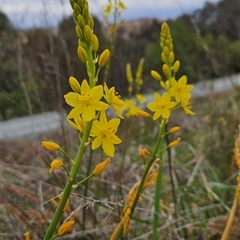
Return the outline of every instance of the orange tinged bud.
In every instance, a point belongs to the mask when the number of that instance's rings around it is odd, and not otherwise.
[[[148,149],[146,148],[141,149],[139,150],[139,154],[144,160],[148,154],[149,156],[150,154],[150,153]]]
[[[107,166],[110,162],[110,158],[108,157],[106,160],[98,164],[94,169],[92,173],[94,176],[99,175],[105,170]]]
[[[51,173],[56,169],[58,169],[62,167],[63,165],[63,161],[62,161],[58,159],[54,159],[51,164],[50,166],[51,166],[49,170],[50,174]]]
[[[30,231],[28,231],[24,233],[25,239],[26,240],[30,240]]]
[[[168,147],[172,147],[178,145],[181,140],[181,138],[179,138],[175,140],[168,145]]]
[[[177,126],[172,128],[168,131],[173,134],[179,131],[180,129],[181,128]]]
[[[64,223],[59,227],[58,231],[58,235],[61,236],[65,234],[70,231],[75,221],[73,220],[69,220],[71,221],[68,221]]]
[[[136,112],[139,116],[144,117],[146,118],[150,116],[150,114],[145,111],[140,110],[136,111]]]
[[[53,151],[61,149],[59,148],[61,147],[57,144],[53,142],[43,141],[42,140],[41,146],[45,148],[50,151]]]

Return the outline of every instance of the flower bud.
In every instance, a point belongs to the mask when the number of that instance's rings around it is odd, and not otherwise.
[[[166,57],[167,56],[169,55],[169,50],[167,46],[165,46],[163,51]]]
[[[58,235],[61,236],[65,234],[70,231],[75,221],[73,220],[69,220],[71,221],[68,221],[64,223],[59,227],[58,231]]]
[[[88,18],[89,14],[89,8],[87,4],[85,4],[82,10],[82,14],[85,20]]]
[[[170,64],[172,64],[174,61],[174,54],[172,50],[169,54],[169,55],[168,59]]]
[[[42,141],[41,146],[45,148],[50,151],[59,150],[60,148],[61,147],[57,144],[53,142],[46,141]]]
[[[161,56],[161,58],[164,63],[168,60],[167,59],[164,53],[162,51]]]
[[[108,62],[110,57],[110,51],[107,49],[105,49],[100,55],[98,60],[98,64],[100,67],[104,67]]]
[[[139,116],[144,117],[146,118],[150,116],[150,114],[145,111],[141,110],[139,110],[135,112],[139,115]]]
[[[80,27],[80,28],[84,28],[84,27],[86,24],[86,22],[84,18],[80,13],[77,17],[77,21]]]
[[[170,133],[173,134],[179,131],[180,129],[181,128],[177,126],[172,128],[169,130]]]
[[[92,173],[94,176],[99,175],[105,170],[110,161],[110,160],[109,156],[106,160],[98,164],[94,169]]]
[[[73,4],[73,9],[76,15],[80,14],[81,12],[81,10],[78,4],[76,3]]]
[[[81,89],[80,91],[80,85],[76,78],[70,76],[69,81],[69,83],[71,87],[74,92],[80,93]]]
[[[93,37],[92,38],[93,34],[91,28],[87,25],[85,25],[84,28],[84,37],[86,41],[91,42]]]
[[[24,233],[25,239],[26,240],[30,240],[30,231],[28,231]]]
[[[173,71],[174,73],[178,72],[180,65],[180,61],[178,60],[174,63],[173,67]]]
[[[94,21],[92,17],[90,15],[87,21],[87,25],[93,30],[94,25]]]
[[[79,39],[83,40],[84,34],[83,36],[83,32],[79,25],[76,25],[76,29],[75,30],[77,35]]]
[[[79,46],[77,50],[78,56],[80,60],[84,63],[86,63],[88,59],[87,53],[85,49],[81,46]]]
[[[151,70],[151,75],[155,80],[160,81],[161,80],[161,76],[160,75],[157,71],[153,70]]]
[[[99,47],[99,42],[97,36],[94,34],[93,33],[92,40],[92,51],[97,52]]]
[[[166,76],[169,74],[169,68],[167,64],[164,64],[162,68],[163,72]]]
[[[181,138],[179,138],[171,142],[168,146],[168,147],[172,147],[177,145],[177,143],[178,145],[181,140]]]
[[[58,159],[54,159],[51,164],[50,166],[51,166],[49,170],[49,173],[51,173],[56,169],[58,169],[62,167],[63,165],[63,161],[62,161]]]
[[[149,155],[150,155],[150,153],[148,149],[146,148],[141,149],[139,151],[139,155],[144,159],[146,159],[146,156]]]

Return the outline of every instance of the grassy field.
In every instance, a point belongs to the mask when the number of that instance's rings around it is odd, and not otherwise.
[[[240,89],[235,89],[230,92],[194,99],[192,105],[196,116],[187,116],[182,112],[175,111],[168,125],[169,128],[177,125],[181,127],[181,131],[177,135],[182,137],[182,142],[163,156],[163,175],[161,197],[161,214],[159,214],[159,227],[160,239],[207,239],[208,235],[207,226],[210,218],[229,213],[233,201],[236,185],[235,178],[237,171],[232,154],[235,140],[239,133],[238,129],[240,110]],[[0,239],[23,239],[24,231],[31,231],[32,239],[42,239],[44,233],[55,209],[50,199],[60,194],[66,180],[66,174],[61,170],[49,174],[48,169],[53,158],[63,158],[59,153],[48,152],[41,148],[41,140],[52,140],[60,144],[73,157],[78,147],[78,137],[76,132],[69,128],[29,139],[14,140],[1,143],[1,200]],[[156,140],[156,127],[150,119],[130,118],[122,122],[119,132],[123,143],[117,147],[117,151],[106,171],[98,177],[93,178],[86,184],[77,189],[71,196],[69,208],[64,217],[72,216],[76,222],[72,231],[69,235],[63,236],[62,239],[108,239],[121,218],[124,204],[124,200],[133,184],[140,180],[144,167],[143,161],[138,155],[138,149],[145,147],[150,149]],[[151,239],[153,207],[155,187],[152,186],[145,190],[134,214],[131,228],[128,239]],[[79,181],[90,171],[89,166],[94,166],[105,157],[98,151],[93,153],[89,148],[84,157],[84,162],[78,176]],[[171,158],[175,192],[176,196],[177,212],[173,211],[172,187],[169,176],[169,157]]]

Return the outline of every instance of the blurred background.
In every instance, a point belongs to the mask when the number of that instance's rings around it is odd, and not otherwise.
[[[180,0],[164,1],[123,1],[128,9],[123,11],[118,20],[125,20],[117,32],[115,49],[108,77],[108,85],[115,85],[121,95],[127,95],[127,82],[125,74],[125,65],[130,62],[134,71],[141,57],[145,57],[145,63],[143,75],[144,83],[143,92],[149,92],[157,85],[149,76],[150,70],[154,69],[161,72],[159,40],[160,27],[163,21],[167,21],[170,26],[174,43],[175,56],[181,61],[179,76],[186,74],[191,83],[232,75],[240,71],[240,21],[239,17],[240,13],[239,0],[201,1]],[[34,1],[34,5],[31,0],[17,1],[2,1],[1,12],[1,56],[2,60],[1,75],[1,95],[2,99],[0,121],[12,118],[46,111],[59,110],[66,107],[62,96],[69,91],[68,81],[69,75],[74,76],[81,82],[86,76],[83,66],[79,61],[76,53],[77,39],[75,32],[75,24],[71,16],[71,9],[68,1],[58,0],[46,1],[42,0]],[[103,11],[108,1],[89,1],[90,9],[95,19],[95,32],[99,38],[100,44],[100,51],[109,47],[109,28],[103,18]]]

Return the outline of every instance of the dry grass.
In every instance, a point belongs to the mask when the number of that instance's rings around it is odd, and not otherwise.
[[[201,236],[207,236],[207,222],[209,218],[227,213],[232,202],[234,191],[234,178],[235,170],[231,158],[231,152],[237,131],[237,126],[239,122],[239,105],[240,99],[239,88],[228,93],[215,95],[194,100],[193,107],[196,113],[194,117],[186,116],[181,112],[175,112],[169,126],[180,125],[182,130],[180,134],[183,139],[182,143],[171,151],[174,169],[174,179],[177,198],[178,219],[174,219],[173,213],[171,189],[166,158],[163,168],[164,170],[162,196],[162,211],[159,216],[159,225],[160,239],[180,239],[180,235],[186,239],[194,239]],[[40,144],[41,140],[52,140],[61,144],[73,157],[76,152],[77,146],[77,133],[66,127],[64,137],[61,131],[30,139],[1,142],[1,209],[1,228],[0,239],[23,239],[24,231],[31,231],[32,238],[41,240],[54,211],[54,207],[49,200],[60,193],[66,179],[66,174],[61,170],[49,175],[48,170],[51,159],[58,157],[64,157],[57,153],[50,153],[41,148]],[[121,217],[125,198],[132,185],[140,180],[143,169],[143,163],[137,154],[137,150],[141,147],[151,148],[154,143],[155,135],[154,125],[150,120],[128,119],[122,123],[119,133],[123,141],[110,165],[102,175],[89,181],[87,195],[84,194],[85,186],[78,188],[71,196],[71,203],[68,212],[64,214],[65,219],[70,216],[74,218],[76,223],[72,233],[62,239],[108,239]],[[151,239],[151,225],[153,212],[154,194],[154,185],[145,191],[134,215],[134,220],[130,232],[129,239]],[[89,150],[84,157],[83,166],[78,175],[79,180],[85,176],[90,155]],[[92,169],[98,162],[104,158],[100,150],[93,154]]]

